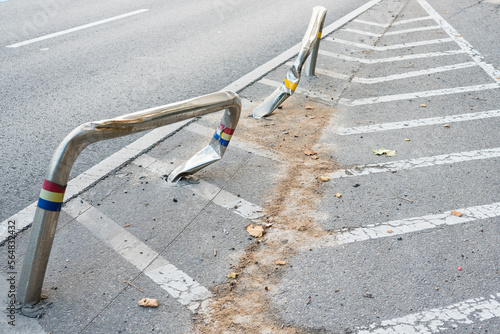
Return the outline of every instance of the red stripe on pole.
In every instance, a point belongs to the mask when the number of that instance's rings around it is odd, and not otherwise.
[[[64,193],[66,187],[63,187],[50,181],[44,180],[42,188],[45,190],[52,192],[59,193]]]

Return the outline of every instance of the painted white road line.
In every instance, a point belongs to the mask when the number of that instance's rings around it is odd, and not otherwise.
[[[141,9],[139,10],[120,15],[116,16],[106,19],[87,24],[54,33],[39,37],[6,46],[6,47],[11,48],[15,48],[23,46],[52,38],[71,33],[81,30],[89,28],[106,23],[114,21],[135,15],[149,11],[149,9]]]
[[[350,106],[356,106],[380,103],[396,101],[403,100],[416,99],[425,97],[429,97],[462,93],[476,91],[480,91],[500,88],[500,84],[496,83],[488,84],[461,87],[449,88],[437,90],[425,91],[411,93],[391,95],[373,97],[353,100],[354,99],[348,99],[342,98],[339,100],[339,104]]]
[[[388,172],[435,166],[457,163],[478,160],[490,159],[500,157],[500,146],[499,148],[495,148],[462,152],[446,154],[434,156],[380,163],[374,164],[360,165],[353,168],[338,170],[330,174],[330,178],[339,178],[360,176]]]
[[[297,89],[296,87],[295,93],[303,94],[307,94],[309,97],[316,98],[320,99],[327,102],[332,102],[333,98],[332,96],[314,91],[310,90],[306,90],[298,87]],[[280,82],[272,80],[265,78],[263,78],[257,82],[272,87],[277,88],[281,86],[282,82]]]
[[[465,63],[462,63],[434,68],[430,68],[422,70],[412,71],[401,73],[396,74],[383,77],[370,78],[354,77],[351,82],[354,82],[364,84],[374,84],[391,81],[404,79],[412,77],[416,77],[431,74],[444,72],[449,71],[462,69],[471,67],[478,66],[475,62],[469,62]],[[343,74],[339,74],[332,71],[325,70],[317,68],[316,71],[317,73],[329,76],[336,78],[349,79],[349,76]]]
[[[260,79],[269,72],[273,70],[287,61],[291,58],[297,55],[300,50],[302,42],[300,42],[276,57],[232,83],[222,89],[222,91],[227,90],[233,91],[237,93],[246,87]],[[324,28],[321,35],[326,36],[346,24],[381,1],[382,0],[371,0],[365,4]]]
[[[404,34],[408,34],[408,33],[424,31],[430,30],[441,29],[441,26],[437,25],[438,26],[431,26],[414,28],[401,30],[390,31],[385,33],[384,36],[393,35]]]
[[[338,79],[345,80],[350,80],[351,78],[351,76],[334,72],[332,71],[319,68],[316,68],[315,71],[318,74],[327,76]]]
[[[437,228],[441,226],[448,226],[473,222],[484,219],[495,218],[500,217],[500,202],[490,204],[458,209],[454,208],[452,209],[463,214],[460,218],[452,214],[451,210],[443,213],[436,214],[384,222],[379,224],[372,224],[360,227],[338,231],[323,237],[317,241],[317,247],[330,247],[376,239],[392,237],[399,235]],[[390,229],[391,233],[387,232]]]
[[[283,163],[287,162],[286,158],[280,156],[280,152],[266,150],[265,148],[252,143],[246,142],[238,138],[237,135],[233,135],[229,147],[234,147],[266,158],[278,162]],[[203,126],[198,123],[192,123],[187,127],[185,128],[186,130],[199,135],[211,138],[216,130]]]
[[[233,211],[234,213],[251,220],[260,218],[265,216],[264,209],[261,207],[245,200],[222,189],[217,186],[198,178],[195,183],[185,185],[181,185],[178,187],[184,187],[219,206]],[[156,159],[146,154],[145,154],[133,161],[134,164],[142,167],[160,176],[167,175],[173,171],[174,167],[172,164]]]
[[[429,20],[434,19],[430,16],[423,16],[425,17],[421,17],[415,18],[402,20],[394,22],[391,26],[395,26],[409,23],[422,21],[427,20]]]
[[[484,61],[484,57],[468,42],[442,17],[431,7],[427,1],[423,0],[417,0],[424,9],[461,48],[466,53],[494,80],[498,83],[500,83],[500,70],[495,69],[493,65],[489,64]]]
[[[412,47],[419,46],[437,44],[448,43],[455,41],[451,38],[446,38],[430,40],[420,41],[393,45],[385,46],[373,46],[366,44],[345,40],[337,38],[330,38],[324,38],[325,41],[337,43],[345,45],[354,46],[360,48],[372,50],[377,51],[385,51]]]
[[[439,26],[433,26],[423,27],[408,29],[392,31],[384,33],[375,33],[368,31],[361,30],[348,28],[342,28],[341,31],[344,31],[362,35],[374,37],[379,38],[379,37],[391,35],[406,34],[414,32],[417,32],[430,30],[441,29],[441,26],[437,25]]]
[[[339,31],[343,31],[350,32],[367,36],[370,36],[378,38],[382,36],[382,33],[375,33],[368,31],[361,30],[348,28],[343,28]]]
[[[365,64],[374,64],[390,62],[401,61],[416,59],[429,58],[434,57],[449,56],[454,55],[463,54],[466,52],[463,50],[453,50],[441,52],[437,52],[417,54],[408,55],[391,57],[386,58],[370,59],[361,58],[344,55],[339,54],[326,51],[320,49],[319,52],[320,55],[336,58],[348,61],[357,62]]]
[[[436,308],[402,317],[375,323],[367,327],[357,327],[358,334],[386,334],[407,333],[420,334],[437,333],[443,331],[447,331],[461,324],[466,324],[471,325],[475,323],[495,318],[500,317],[500,292],[495,295],[491,295],[489,299],[481,297],[467,300],[441,308]]]
[[[110,173],[151,148],[159,141],[174,133],[192,120],[186,120],[159,128],[152,131],[130,144],[81,174],[69,181],[67,187],[65,195],[65,203],[74,196],[80,193],[100,180]],[[0,225],[0,243],[3,243],[8,237],[8,221],[16,221],[16,231],[19,232],[31,224],[36,210],[37,202],[35,202],[4,221]],[[42,180],[40,180],[40,190],[42,185]]]
[[[301,43],[299,43],[261,66],[222,89],[238,92],[250,85],[269,72],[287,61],[299,52]],[[37,203],[36,201],[29,206],[0,223],[0,243],[4,242],[8,236],[7,232],[8,220],[16,220],[16,231],[20,231],[29,226],[33,217]],[[382,0],[371,0],[323,29],[323,35],[326,36],[355,18],[381,1]],[[149,144],[144,149],[148,148],[164,138],[164,137],[154,139],[156,134],[161,133],[168,128],[164,127],[153,131],[134,142],[137,143]],[[75,187],[70,186],[75,194],[81,192],[86,188],[97,182],[101,178],[93,179],[88,179],[86,171],[77,177],[78,181],[83,188],[78,189]],[[130,150],[128,158],[124,150],[122,157],[129,161],[136,157],[135,150]],[[110,164],[115,166],[110,172],[122,165],[121,161],[113,163],[111,156],[106,165],[110,166]],[[177,129],[183,127],[183,121],[170,126]],[[68,190],[65,195],[69,200]],[[157,140],[150,143],[150,139]],[[130,145],[134,146],[134,143]]]
[[[380,23],[368,21],[360,19],[356,19],[352,22],[360,23],[368,25],[375,26],[379,27],[386,28],[390,26],[390,24]]]
[[[500,109],[480,112],[463,114],[446,116],[405,121],[393,122],[346,128],[342,127],[337,128],[336,133],[341,136],[346,135],[360,134],[378,132],[384,131],[405,129],[424,126],[438,125],[456,122],[470,121],[498,117],[500,117]]]
[[[80,198],[68,202],[63,209],[77,221],[84,226],[105,244],[116,252],[159,285],[175,299],[183,305],[188,307],[193,313],[200,307],[202,303],[210,300],[212,295],[210,291],[195,281],[164,258],[110,218]]]

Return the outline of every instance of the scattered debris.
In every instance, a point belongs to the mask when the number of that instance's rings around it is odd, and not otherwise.
[[[374,298],[374,297],[371,293],[367,293],[363,295],[363,297],[368,298]]]
[[[390,150],[382,148],[377,150],[376,149],[372,149],[372,152],[376,155],[384,155],[384,154],[388,156],[396,156],[396,151],[394,150]]]
[[[387,233],[392,234],[393,232],[393,230],[387,230]]]
[[[159,304],[157,299],[145,298],[144,298],[139,301],[138,302],[139,305],[145,307],[155,308],[158,307]]]
[[[410,141],[410,139],[408,138],[404,138],[404,141]]]
[[[450,127],[450,124],[444,124],[443,127],[448,128]]]
[[[131,224],[127,224],[123,226],[123,228],[127,228],[127,227],[131,226]]]
[[[427,105],[425,104],[420,104],[420,107],[427,107]]]
[[[264,229],[262,226],[250,224],[245,228],[249,234],[250,235],[254,237],[262,237],[264,230]]]
[[[307,302],[306,305],[310,304],[312,300],[312,297],[310,297]]]
[[[335,194],[333,195],[338,198],[342,197],[342,194],[338,192]]]
[[[309,149],[306,149],[304,152],[305,155],[309,156],[316,155],[317,153]]]
[[[232,272],[228,274],[227,277],[229,278],[236,279],[238,275],[239,277],[240,273],[239,273]]]
[[[462,35],[460,34],[456,34],[455,37],[462,37]]]
[[[336,293],[340,291],[340,289],[337,289],[333,292],[337,292]]]
[[[322,176],[321,175],[320,180],[324,182],[328,182],[330,179],[331,178],[326,176]]]
[[[275,260],[274,263],[276,265],[286,265],[286,262],[281,260]]]
[[[126,283],[140,291],[144,293],[144,291],[136,286],[130,282],[125,280],[122,278],[122,280],[125,284]]]
[[[315,108],[311,106],[306,106],[305,109],[308,110],[312,110]]]
[[[311,159],[316,160],[320,159],[319,158],[316,154],[315,156],[312,156]]]
[[[173,198],[173,202],[177,203],[179,201],[175,198]]]
[[[214,249],[214,257],[218,256],[217,255],[217,251],[218,250]]]
[[[462,213],[458,211],[453,210],[452,209],[451,214],[456,216],[458,217],[462,217]]]
[[[415,201],[402,197],[397,195],[395,192],[391,191],[394,195],[400,199],[408,201],[412,203]]]
[[[459,266],[457,269],[459,270],[457,271],[462,271],[462,267]]]

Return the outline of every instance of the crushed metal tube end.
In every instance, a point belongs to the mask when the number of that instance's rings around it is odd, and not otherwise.
[[[167,181],[170,183],[174,183],[180,180],[182,177],[193,174],[205,167],[223,158],[223,156],[236,127],[240,116],[240,110],[234,110],[232,111],[226,110],[221,121],[216,130],[208,146],[207,146],[198,152],[186,162],[179,166],[168,176]]]
[[[259,119],[269,115],[290,96],[294,93],[300,80],[302,68],[306,64],[306,76],[313,76],[319,45],[321,38],[322,30],[327,10],[321,6],[317,6],[313,8],[313,13],[307,30],[302,42],[301,49],[296,60],[287,73],[283,83],[253,111],[253,117]],[[305,63],[309,56],[309,63]]]

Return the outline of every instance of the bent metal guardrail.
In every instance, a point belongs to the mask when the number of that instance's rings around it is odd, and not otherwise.
[[[209,145],[177,169],[170,175],[169,180],[173,182],[186,175],[192,174],[204,167],[221,159],[237,124],[241,113],[241,101],[237,94],[228,91],[214,93],[184,101],[157,107],[129,114],[113,119],[86,123],[73,130],[60,144],[51,159],[35,213],[28,245],[19,280],[17,300],[24,304],[35,304],[40,301],[42,287],[59,216],[70,171],[75,160],[85,147],[92,143],[108,139],[120,137],[154,128],[225,109],[221,122]]]
[[[296,60],[288,72],[282,84],[253,111],[253,117],[259,119],[269,115],[290,96],[294,93],[299,82],[303,66],[310,55],[309,60],[306,65],[305,72],[307,76],[314,76],[318,51],[321,38],[322,30],[327,10],[321,6],[317,6],[313,8],[313,13],[307,30],[302,42],[301,49]]]

